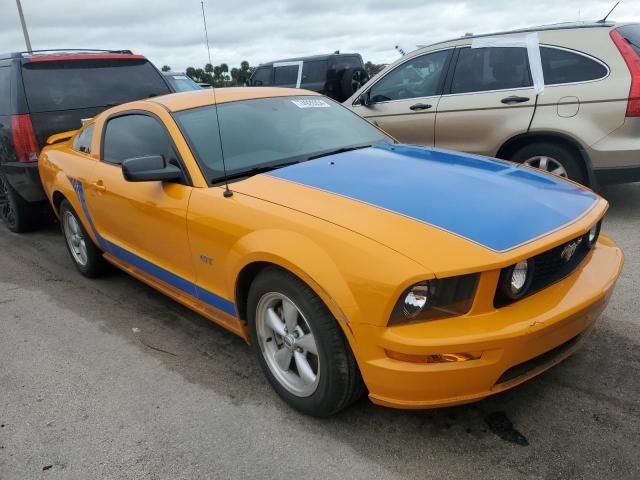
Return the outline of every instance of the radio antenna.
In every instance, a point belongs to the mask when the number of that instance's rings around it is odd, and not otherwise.
[[[607,19],[611,14],[617,7],[621,2],[622,1],[618,1],[611,9],[604,18],[595,23],[605,23]]]
[[[216,95],[216,89],[214,84],[211,85],[213,94],[217,125],[223,170],[225,190],[223,194],[225,198],[233,197],[233,192],[229,188],[226,165],[222,140],[219,114],[218,109],[218,105]],[[204,0],[201,0],[206,43],[208,54],[209,64],[211,64],[211,57],[208,37],[204,4]]]

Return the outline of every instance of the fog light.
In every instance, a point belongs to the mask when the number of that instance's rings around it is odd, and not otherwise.
[[[594,246],[598,239],[600,231],[601,226],[601,222],[599,222],[591,228],[588,234],[588,245],[590,248]]]
[[[500,289],[504,295],[513,300],[521,298],[526,294],[533,280],[534,261],[531,259],[521,261],[514,265],[503,270],[501,275],[500,284]]]

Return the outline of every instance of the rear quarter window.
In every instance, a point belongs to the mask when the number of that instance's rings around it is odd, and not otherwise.
[[[140,99],[171,93],[160,73],[145,59],[110,60],[102,59],[90,60],[70,60],[60,61],[30,62],[23,64],[23,79],[29,108],[32,113],[99,107],[106,107]]]
[[[0,66],[0,115],[8,115],[11,113],[10,110],[10,78],[11,68],[7,66],[4,67]]]
[[[94,129],[94,125],[92,124],[81,131],[76,137],[73,143],[73,149],[80,152],[88,154],[92,153],[91,152],[91,145],[93,134]]]
[[[582,82],[600,79],[608,76],[608,68],[596,60],[579,53],[557,48],[545,47],[541,47],[540,49],[545,85],[555,85],[569,83]]]

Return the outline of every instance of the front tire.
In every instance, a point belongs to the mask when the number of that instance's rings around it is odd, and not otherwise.
[[[59,206],[61,228],[70,256],[79,272],[83,275],[90,278],[95,278],[103,273],[106,265],[101,252],[95,245],[85,229],[79,217],[71,205],[67,200],[63,200]]]
[[[248,298],[248,319],[253,348],[266,377],[281,398],[296,410],[309,415],[324,417],[337,413],[358,399],[365,391],[354,356],[337,322],[319,297],[305,284],[292,274],[276,267],[269,267],[261,272],[252,283]]]
[[[588,179],[581,160],[576,153],[559,144],[548,142],[536,142],[525,146],[517,151],[512,157],[512,160],[521,163],[567,178],[584,185],[588,184]]]

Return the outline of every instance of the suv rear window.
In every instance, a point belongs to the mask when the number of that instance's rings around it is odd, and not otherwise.
[[[29,62],[23,65],[23,79],[29,107],[31,112],[41,112],[111,106],[135,100],[171,93],[159,72],[145,59],[109,60],[103,59]]]
[[[618,32],[626,39],[637,54],[640,55],[640,25],[636,24],[631,25],[627,25],[616,29],[617,33]]]
[[[580,54],[561,49],[545,47],[540,48],[545,85],[554,85],[568,83],[589,81],[599,79],[607,76],[608,72],[607,68],[599,62]]]
[[[0,115],[6,115],[10,114],[10,82],[9,84],[10,78],[11,68],[7,66],[8,67],[0,67]]]

